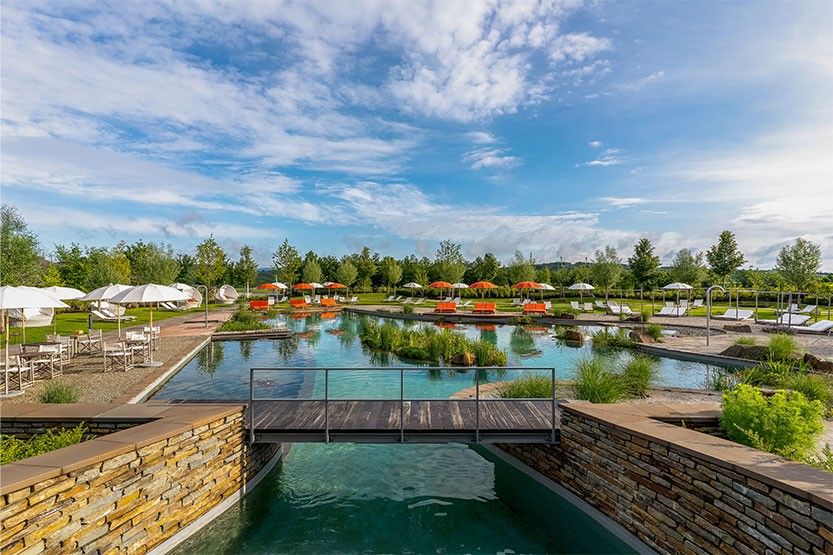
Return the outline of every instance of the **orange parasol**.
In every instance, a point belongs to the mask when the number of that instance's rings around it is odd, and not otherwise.
[[[511,286],[516,289],[525,290],[536,290],[541,288],[541,285],[539,283],[530,281],[522,281]]]
[[[436,281],[431,283],[428,287],[431,288],[444,289],[448,288],[448,289],[452,288],[452,284],[448,282],[442,281]]]
[[[468,287],[471,289],[479,289],[483,290],[490,289],[494,289],[498,287],[496,285],[488,281],[478,281],[473,283]]]
[[[257,289],[266,290],[275,290],[279,289],[278,286],[273,283],[265,283],[258,286]]]
[[[310,284],[306,283],[299,283],[294,285],[294,289],[303,290],[312,290],[316,289]]]
[[[325,288],[328,289],[345,289],[348,287],[345,285],[340,283],[334,282],[329,283],[325,284]]]

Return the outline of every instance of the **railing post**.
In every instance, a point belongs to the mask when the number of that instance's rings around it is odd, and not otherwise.
[[[551,369],[551,383],[552,389],[551,412],[551,423],[552,427],[551,434],[551,443],[555,444],[556,428],[556,388],[555,369],[553,366]]]
[[[404,437],[404,369],[400,367],[400,443],[404,443],[405,438]]]
[[[250,443],[254,443],[255,439],[254,424],[254,420],[253,377],[254,369],[250,368],[249,395],[249,404],[248,408],[249,414],[250,439]]]
[[[479,378],[479,374],[477,370],[475,370],[476,388],[476,422],[475,439],[476,443],[480,443],[480,397]]]
[[[325,406],[324,404],[325,418],[325,443],[329,443],[329,420],[328,401],[329,403],[328,394],[328,381],[329,369],[325,367],[325,387],[324,398]]]

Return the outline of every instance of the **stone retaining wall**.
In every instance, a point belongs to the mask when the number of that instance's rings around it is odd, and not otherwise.
[[[183,405],[167,406],[130,405],[116,408],[100,416],[106,420],[135,420],[142,417],[152,421],[72,446],[4,466],[0,475],[0,550],[5,555],[20,553],[104,553],[129,552],[143,553],[169,539],[201,516],[233,496],[279,453],[278,445],[249,445],[245,430],[244,406]],[[4,408],[4,425],[10,420],[38,420],[38,414],[7,415]],[[78,414],[72,415],[89,423],[96,419],[97,407],[93,407],[86,418]],[[60,418],[52,413],[49,420],[56,421]],[[73,412],[83,413],[83,407]]]
[[[685,421],[686,411],[695,417],[691,423],[709,430],[708,421],[716,416],[714,408],[678,406],[679,412],[662,406],[622,407],[571,403],[561,408],[561,441],[559,445],[522,444],[500,445],[503,450],[570,490],[618,522],[653,549],[665,553],[833,553],[833,475],[724,440],[653,418]]]

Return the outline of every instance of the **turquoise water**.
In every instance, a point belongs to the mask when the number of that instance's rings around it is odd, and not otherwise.
[[[200,353],[154,395],[155,399],[248,399],[249,368],[283,366],[308,368],[410,366],[419,368],[418,364],[390,355],[368,351],[363,348],[358,337],[359,320],[366,317],[347,313],[331,318],[323,318],[319,315],[296,319],[280,319],[298,334],[293,340],[230,341],[214,343]],[[472,338],[489,340],[508,353],[508,366],[555,368],[558,380],[573,378],[575,361],[594,352],[590,342],[581,347],[570,347],[554,337],[552,327],[491,326],[456,325],[454,331]],[[331,373],[329,391],[331,398],[399,398],[399,373],[371,370]],[[456,369],[408,371],[405,375],[405,396],[412,399],[445,398],[462,389],[474,385],[475,371]],[[321,397],[323,379],[315,379],[319,371],[273,373],[256,376],[256,392],[259,397],[294,397],[315,383],[315,395]],[[657,357],[660,385],[695,388],[700,386],[710,365],[700,363]],[[482,381],[505,380],[531,372],[501,371],[479,372]],[[624,351],[596,350],[617,362],[627,360],[630,354]],[[420,322],[400,322],[400,325],[434,325]],[[592,334],[595,328],[583,328]]]
[[[631,549],[568,502],[484,450],[454,444],[389,446],[344,444],[296,444],[283,462],[251,494],[177,549],[178,554],[367,553],[633,553]]]
[[[482,448],[456,444],[436,445],[363,445],[339,444],[297,444],[253,492],[178,549],[180,554],[355,553],[632,553],[626,545],[567,501]],[[474,385],[475,371],[462,369],[426,369],[396,358],[363,350],[358,338],[359,316],[346,314],[332,318],[318,316],[284,321],[298,334],[294,340],[223,342],[207,347],[154,395],[158,399],[247,399],[249,367],[375,367],[368,370],[334,373],[329,377],[331,398],[399,398],[399,372],[380,372],[379,367],[407,365],[416,369],[406,373],[406,396],[413,398],[446,398],[457,390]],[[554,338],[551,329],[505,326],[456,326],[454,331],[494,342],[508,353],[509,366],[556,366],[559,378],[571,378],[573,361],[591,353],[591,347],[569,348]],[[321,371],[290,371],[256,376],[258,394],[276,397],[322,396],[322,380],[313,375]],[[697,386],[702,379],[706,365],[659,358],[661,382],[668,385]],[[481,378],[500,380],[519,375],[519,371],[491,372]],[[624,361],[629,354],[609,351],[603,355]],[[399,323],[403,325],[427,325],[423,323]]]

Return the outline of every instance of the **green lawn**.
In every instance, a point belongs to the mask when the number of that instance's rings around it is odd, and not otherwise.
[[[86,333],[88,326],[88,312],[59,312],[54,319],[55,326],[31,327],[26,327],[26,341],[31,343],[45,341],[47,335],[52,334],[55,328],[60,335],[73,335],[79,330]],[[150,308],[146,307],[127,309],[126,314],[137,318],[129,322],[123,321],[122,327],[145,324],[149,323]],[[196,318],[204,313],[204,307],[187,311],[171,311],[157,308],[153,310],[153,316],[154,322],[186,314],[194,314]],[[103,331],[116,330],[118,326],[116,322],[106,322],[94,320],[94,329]],[[14,344],[22,342],[21,328],[13,327],[10,330],[10,343]],[[209,304],[209,310],[223,305]],[[5,335],[0,340],[0,347],[4,347]]]

